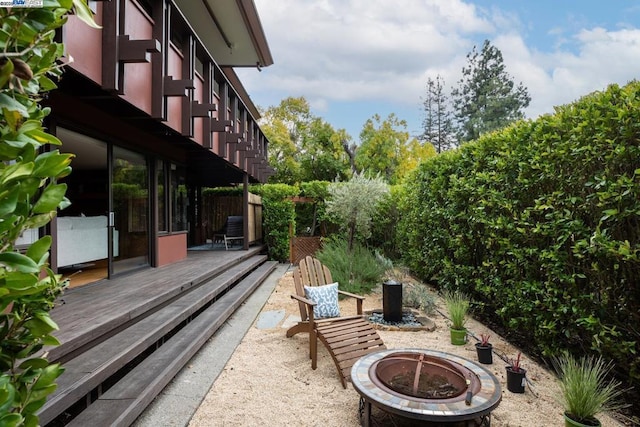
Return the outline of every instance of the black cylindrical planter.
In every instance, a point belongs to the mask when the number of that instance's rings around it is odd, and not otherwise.
[[[384,320],[389,322],[400,321],[402,320],[402,284],[397,282],[394,280],[390,280],[383,282],[383,316]]]
[[[477,352],[478,361],[483,364],[492,364],[492,345],[488,344],[484,346],[480,343],[476,343],[475,345]]]
[[[507,380],[507,386],[508,390],[514,393],[525,393],[526,374],[526,370],[521,368],[517,372],[513,370],[511,366],[506,366]]]

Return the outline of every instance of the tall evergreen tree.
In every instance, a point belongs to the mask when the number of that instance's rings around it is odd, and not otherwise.
[[[454,129],[453,124],[452,115],[448,105],[447,99],[443,91],[445,84],[444,80],[439,74],[435,80],[431,78],[427,79],[426,95],[423,102],[425,117],[423,121],[423,132],[421,139],[432,144],[438,153],[450,148],[455,145]]]
[[[506,71],[501,52],[486,39],[479,53],[475,46],[467,56],[467,66],[463,67],[463,75],[458,87],[452,90],[452,94],[458,128],[458,137],[461,142],[477,139],[481,134],[504,127],[510,123],[524,117],[523,109],[529,105],[531,99],[526,88],[520,83],[516,86],[511,77]]]

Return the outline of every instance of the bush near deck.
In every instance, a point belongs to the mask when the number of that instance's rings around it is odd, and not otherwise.
[[[615,362],[617,374],[628,384],[637,383],[640,378],[640,331],[640,289],[640,83],[632,82],[623,87],[612,85],[604,91],[591,94],[534,121],[524,121],[424,162],[408,182],[401,208],[403,214],[398,227],[404,262],[424,279],[436,281],[441,287],[458,287],[478,302],[476,309],[482,316],[495,318],[541,355],[550,355],[567,348],[575,354],[596,353]]]

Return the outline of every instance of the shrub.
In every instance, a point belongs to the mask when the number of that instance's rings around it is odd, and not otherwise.
[[[58,328],[48,314],[66,284],[48,266],[49,251],[52,241],[51,236],[45,236],[33,243],[23,252],[16,250],[16,241],[26,230],[44,227],[57,214],[57,210],[66,207],[69,203],[65,196],[66,185],[56,183],[71,172],[70,164],[72,156],[55,150],[47,151],[41,150],[46,143],[56,147],[61,144],[57,138],[45,132],[42,123],[49,111],[38,104],[45,92],[55,88],[52,80],[60,76],[62,69],[55,63],[63,54],[63,46],[55,41],[56,30],[64,24],[67,14],[74,10],[79,17],[94,25],[86,2],[82,0],[47,1],[42,8],[0,7],[2,34],[0,38],[0,391],[0,426],[38,426],[37,412],[56,387],[55,382],[63,370],[59,364],[50,364],[46,357],[37,355],[45,345],[58,345],[58,340],[50,334]]]
[[[322,249],[315,255],[319,260],[329,268],[332,274],[332,278],[339,283],[341,290],[358,294],[369,293],[380,282],[385,269],[378,261],[372,251],[360,244],[355,244],[354,248],[350,252],[346,241],[341,239],[329,239],[324,243]]]
[[[253,186],[251,191],[262,196],[263,208],[264,239],[267,246],[270,259],[284,262],[289,259],[290,227],[295,225],[295,207],[290,198],[299,194],[298,187],[282,184],[264,184],[266,185]]]
[[[454,284],[479,304],[477,313],[514,332],[522,346],[539,355],[552,355],[568,347],[576,354],[592,353],[614,362],[614,372],[630,384],[640,380],[640,358],[628,356],[640,353],[640,333],[632,325],[640,321],[640,293],[635,292],[640,260],[640,126],[640,82],[632,82],[623,87],[612,85],[605,91],[594,93],[534,121],[523,121],[422,163],[407,181],[401,205],[404,214],[398,227],[404,263],[422,279],[432,281],[443,287]]]
[[[428,315],[431,315],[435,313],[436,301],[434,294],[424,285],[419,283],[417,284],[405,284],[403,290],[403,305],[407,307],[418,309]]]

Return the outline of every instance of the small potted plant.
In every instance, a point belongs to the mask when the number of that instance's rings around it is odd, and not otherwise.
[[[481,337],[480,342],[476,343],[475,345],[477,353],[478,361],[483,364],[492,364],[493,360],[492,359],[492,345],[489,341],[490,335],[482,333],[481,332],[480,337]]]
[[[467,314],[470,304],[468,298],[462,293],[458,291],[448,291],[443,294],[445,305],[449,313],[451,324],[450,330],[451,336],[451,343],[455,345],[464,345],[466,342],[466,330],[465,326],[467,318]]]
[[[507,380],[507,389],[514,393],[524,393],[525,389],[526,377],[526,370],[521,367],[521,352],[518,352],[516,359],[512,359],[510,365],[506,366]]]
[[[554,360],[560,379],[561,398],[565,410],[564,414],[565,426],[570,427],[601,426],[600,422],[595,416],[600,413],[624,407],[616,399],[625,391],[620,388],[620,383],[614,380],[607,381],[607,377],[613,365],[605,363],[601,357],[595,358],[593,356],[577,359],[566,353],[562,356]]]

